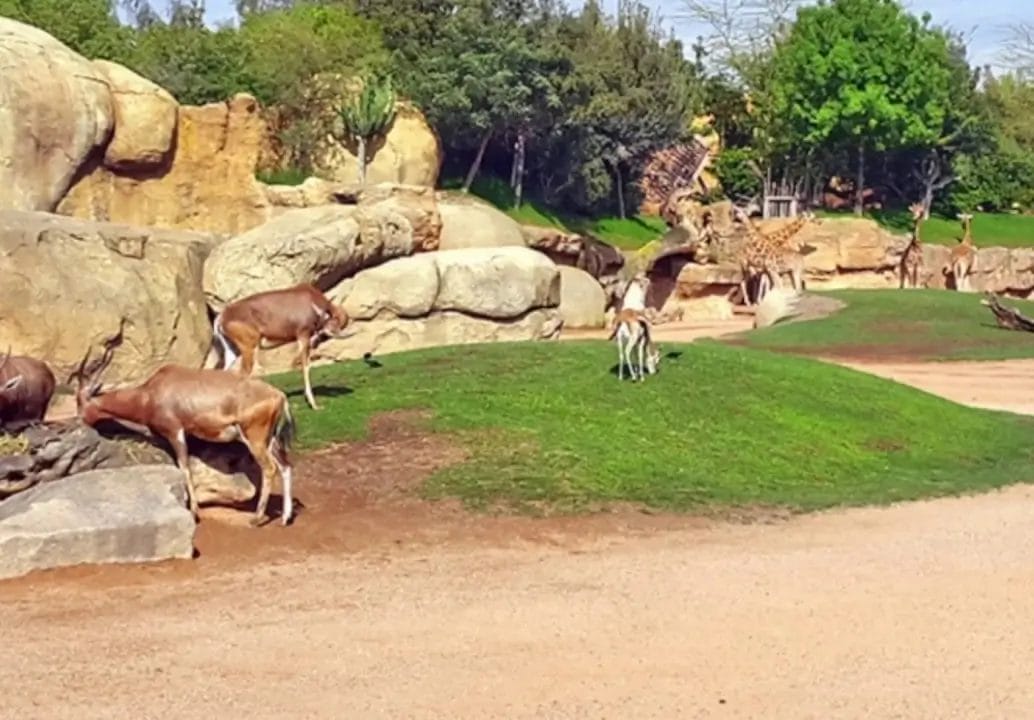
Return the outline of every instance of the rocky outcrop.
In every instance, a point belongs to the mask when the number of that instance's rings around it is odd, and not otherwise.
[[[105,150],[103,164],[111,170],[132,172],[161,167],[173,149],[178,116],[178,103],[167,91],[124,67],[112,62],[98,60],[93,63],[107,80],[113,102],[115,125],[114,133]]]
[[[357,271],[391,258],[437,249],[442,223],[430,190],[400,186],[380,186],[357,192],[354,205],[328,205],[288,210],[269,222],[222,243],[213,251],[204,267],[204,288],[209,304],[217,311],[227,303],[254,293],[308,282],[326,290]]]
[[[476,198],[462,197],[449,193],[439,193],[438,204],[442,219],[442,229],[440,249],[444,250],[525,246],[525,239],[521,227],[517,222],[495,207]]]
[[[34,212],[1,211],[0,218],[0,347],[12,346],[19,353],[45,359],[61,380],[77,365],[87,348],[118,329],[120,318],[128,318],[124,342],[106,376],[112,381],[137,379],[165,361],[199,366],[209,343],[210,331],[201,283],[203,264],[215,240],[210,235],[99,223]]]
[[[95,429],[80,423],[39,425],[26,430],[20,435],[25,445],[24,451],[0,457],[0,498],[22,492],[39,484],[57,481],[73,475],[97,469],[133,466],[141,464],[175,464],[174,459],[158,439],[132,435],[112,439],[102,436]],[[190,463],[199,502],[205,504],[235,505],[252,499],[261,482],[261,471],[242,445],[216,444],[191,439]]]
[[[586,272],[577,268],[563,265],[559,267],[561,276],[561,296],[559,308],[565,328],[599,328],[604,326],[607,298],[603,288],[597,280]]]
[[[562,324],[559,310],[561,283],[559,268],[541,253],[523,247],[438,251],[398,259],[364,270],[329,291],[330,300],[342,303],[353,322],[354,336],[340,340],[332,340],[320,346],[319,354],[328,359],[358,358],[366,353],[382,353],[440,345],[495,341],[551,339],[557,337]],[[290,351],[270,351],[261,358],[263,369],[289,368],[292,355]]]
[[[249,95],[239,94],[230,100],[198,107],[184,106],[178,109],[174,148],[159,164],[132,162],[129,158],[150,156],[154,141],[151,131],[134,125],[129,130],[116,128],[116,136],[123,139],[113,159],[119,161],[114,169],[100,163],[84,167],[79,180],[58,206],[58,212],[80,218],[173,229],[187,229],[226,234],[240,233],[263,223],[269,217],[269,205],[263,186],[254,177],[267,130],[256,100]],[[138,117],[154,110],[154,94],[147,96],[147,107],[135,108],[131,117]],[[128,106],[137,99],[123,92],[123,104]]]
[[[48,34],[31,26],[0,16],[0,118],[0,209],[53,211],[88,157],[108,142],[114,126],[114,111],[105,76],[93,65]]]
[[[0,503],[0,578],[16,577],[35,570],[89,563],[128,563],[192,557],[195,521],[186,507],[186,495],[182,472],[168,466],[143,465],[129,468],[90,471],[67,478],[61,482],[43,484]]]
[[[596,238],[590,236],[565,232],[558,229],[524,226],[522,228],[527,245],[545,254],[557,264],[579,268],[598,280],[618,276],[626,262],[624,255],[616,248]]]

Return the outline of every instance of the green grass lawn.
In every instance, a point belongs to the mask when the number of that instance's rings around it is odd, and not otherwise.
[[[440,348],[383,356],[379,368],[354,361],[316,368],[312,378],[323,408],[314,413],[303,403],[298,372],[273,378],[292,395],[303,450],[363,436],[371,418],[387,410],[417,409],[431,411],[428,430],[450,434],[471,452],[469,461],[437,472],[422,490],[429,498],[457,497],[473,508],[527,511],[579,511],[627,501],[651,508],[698,512],[735,507],[779,507],[802,511],[840,505],[879,503],[985,489],[1032,478],[1034,420],[1020,416],[966,408],[907,387],[819,361],[707,342],[666,346],[660,373],[641,384],[620,383],[610,370],[616,365],[614,347],[602,341],[555,343],[506,343]]]
[[[999,246],[1004,247],[1034,247],[1034,216],[992,213],[974,213],[973,226],[974,243],[979,247]],[[961,223],[956,219],[933,215],[922,225],[922,240],[933,244],[954,245],[962,238]],[[887,229],[896,233],[910,233],[914,224],[910,214],[907,210],[869,211],[864,216],[874,220]],[[853,217],[851,213],[822,211],[818,215],[829,218]]]
[[[470,193],[485,200],[501,210],[521,224],[535,226],[556,228],[575,233],[589,233],[618,248],[633,250],[661,237],[668,229],[664,221],[658,217],[636,215],[623,219],[616,217],[590,218],[569,213],[559,213],[548,208],[540,201],[533,197],[525,198],[520,206],[516,206],[513,195],[508,185],[500,179],[489,176],[476,178]],[[449,179],[442,182],[443,189],[457,190],[462,184],[462,179]]]
[[[825,318],[795,323],[785,323],[729,338],[735,343],[752,347],[804,354],[874,359],[949,360],[989,360],[1034,357],[1034,334],[999,329],[990,311],[980,304],[981,294],[919,289],[915,290],[849,290],[819,293],[842,300],[847,307]],[[1007,307],[1018,307],[1025,315],[1034,315],[1034,303],[1002,299]]]

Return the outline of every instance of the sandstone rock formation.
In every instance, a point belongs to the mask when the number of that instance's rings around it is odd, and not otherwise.
[[[85,168],[84,174],[58,206],[58,212],[80,218],[162,228],[187,229],[234,235],[261,224],[269,216],[269,204],[263,187],[254,176],[267,130],[256,100],[249,95],[239,94],[227,102],[212,103],[201,107],[182,106],[178,110],[174,149],[159,164],[131,162],[130,158],[149,155],[155,139],[135,125],[129,132],[116,128],[116,137],[122,137],[113,158],[119,160],[116,170],[101,164]],[[136,106],[131,112],[137,117],[154,110],[154,96],[149,94],[147,102],[151,109]],[[123,92],[123,105],[132,106],[136,99]]]
[[[359,357],[368,352],[383,353],[438,345],[509,340],[555,339],[562,324],[559,309],[561,282],[559,269],[544,255],[528,248],[509,247],[438,251],[397,259],[366,269],[329,291],[331,300],[342,303],[353,320],[356,335],[342,340],[331,340],[318,348],[324,358],[343,359]],[[287,368],[293,354],[274,350],[260,358],[264,368]]]
[[[437,248],[442,225],[432,194],[426,189],[401,186],[378,186],[358,192],[355,205],[328,205],[288,210],[271,221],[227,241],[215,248],[204,267],[204,287],[209,304],[217,311],[227,303],[257,292],[309,282],[325,290],[359,270],[391,258]]]
[[[409,103],[401,102],[397,106],[396,116],[387,133],[368,147],[368,162],[366,168],[366,179],[368,183],[386,182],[435,187],[443,158],[440,140],[419,109]],[[316,165],[321,175],[342,182],[356,182],[358,178],[358,163],[357,148],[343,145],[334,137],[327,137],[317,158]]]
[[[171,466],[143,466],[128,468],[89,471],[67,478],[61,482],[41,484],[0,503],[0,578],[10,578],[40,569],[91,563],[128,563],[192,557],[195,521],[186,507],[186,492],[181,472]]]
[[[521,226],[514,220],[493,206],[476,198],[462,197],[453,194],[439,193],[438,204],[443,222],[440,249],[445,250],[518,246],[525,246],[525,241]]]
[[[561,276],[561,296],[559,308],[565,328],[599,328],[604,326],[607,298],[601,285],[596,279],[583,270],[573,267],[561,265],[559,268]]]
[[[124,67],[112,62],[97,59],[93,64],[107,79],[113,102],[115,124],[114,133],[105,151],[103,162],[106,167],[115,171],[125,170],[131,173],[162,166],[173,148],[178,116],[178,102],[167,91]]]
[[[79,169],[95,149],[103,147],[111,135],[114,123],[112,100],[103,74],[93,65],[48,34],[31,26],[0,16],[0,140],[0,209],[54,211]]]
[[[151,229],[92,222],[36,212],[0,211],[0,347],[12,346],[17,353],[35,356],[48,362],[60,380],[64,379],[90,346],[118,329],[120,316],[128,318],[124,342],[107,374],[108,382],[139,379],[164,361],[199,366],[209,343],[210,331],[201,284],[202,266],[214,241],[211,237],[195,233]]]

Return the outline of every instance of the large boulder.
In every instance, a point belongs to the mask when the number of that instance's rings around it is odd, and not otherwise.
[[[331,340],[320,346],[318,354],[327,359],[356,358],[368,352],[382,353],[440,345],[509,340],[556,339],[562,324],[559,308],[561,285],[559,268],[545,256],[527,248],[511,247],[440,251],[396,259],[364,270],[333,288],[328,294],[332,301],[342,303],[353,321],[351,328],[356,334],[343,340]],[[264,370],[286,369],[290,364],[292,352],[273,351],[261,358]]]
[[[375,187],[355,193],[355,205],[327,205],[287,210],[269,222],[223,243],[213,251],[204,268],[204,288],[210,305],[217,310],[227,303],[257,292],[308,282],[326,290],[357,271],[392,258],[436,249],[441,229],[441,222],[432,192],[422,188]]]
[[[126,150],[114,150],[118,170],[100,164],[87,170],[58,206],[58,212],[81,218],[163,228],[199,230],[231,235],[243,232],[264,222],[270,213],[264,187],[255,177],[258,161],[268,133],[258,102],[251,95],[239,94],[228,101],[213,103],[200,107],[180,106],[176,120],[174,151],[166,154],[158,164],[131,162],[130,155],[147,156],[143,146],[155,140],[151,130],[134,126],[124,130]],[[150,109],[138,108],[140,114],[158,110],[152,101]]]
[[[120,318],[128,318],[124,345],[117,353],[107,376],[113,380],[139,379],[166,361],[200,366],[211,337],[201,283],[202,266],[215,240],[203,234],[97,223],[38,212],[0,211],[0,347],[12,346],[16,352],[44,359],[62,380],[77,365],[87,348],[118,330]]]
[[[386,133],[367,148],[366,182],[371,183],[387,182],[435,187],[443,158],[440,140],[420,110],[407,102],[399,102],[394,120]],[[344,146],[335,137],[328,137],[322,144],[316,164],[321,174],[340,182],[355,182],[358,178],[358,149],[354,145]]]
[[[0,579],[19,576],[35,570],[84,564],[148,562],[176,558],[191,559],[196,524],[186,505],[186,493],[182,473],[173,467],[146,465],[118,469],[96,470],[71,476],[60,482],[42,484],[0,503]]]
[[[603,288],[596,279],[583,270],[568,266],[560,266],[561,282],[561,298],[559,307],[565,328],[599,328],[604,326],[607,299]]]
[[[114,134],[107,146],[103,161],[105,166],[114,170],[126,169],[132,171],[161,166],[172,149],[175,136],[178,114],[178,104],[171,94],[162,88],[120,65],[102,60],[97,60],[92,64],[99,69],[108,81],[113,101],[115,120]]]
[[[523,246],[527,243],[521,227],[517,222],[498,209],[480,200],[441,193],[438,202],[443,224],[441,236],[440,249],[445,250]]]
[[[0,209],[53,211],[68,189],[77,172],[94,150],[105,145],[112,133],[114,118],[111,95],[104,75],[91,63],[42,30],[7,18],[0,18],[0,129]]]

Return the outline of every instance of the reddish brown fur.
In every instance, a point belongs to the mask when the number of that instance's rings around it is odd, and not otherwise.
[[[317,408],[311,389],[309,370],[311,351],[323,339],[340,334],[348,324],[349,318],[342,308],[330,302],[323,293],[311,284],[300,284],[292,287],[258,293],[228,304],[216,319],[213,338],[213,349],[219,332],[241,354],[239,372],[245,376],[250,376],[254,368],[256,350],[279,347],[293,341],[298,344],[298,354],[295,363],[301,365],[305,382],[306,397],[312,407]]]
[[[9,349],[6,356],[0,360],[0,430],[16,431],[28,425],[43,422],[56,386],[55,376],[46,363],[31,357],[23,356],[11,356]]]
[[[113,420],[146,429],[169,442],[176,456],[177,465],[186,473],[190,509],[197,516],[198,508],[189,466],[186,439],[187,435],[214,442],[242,440],[262,470],[262,485],[253,525],[264,520],[273,479],[281,467],[290,472],[287,443],[277,436],[278,423],[286,412],[286,423],[291,424],[287,398],[283,392],[260,380],[218,370],[189,368],[170,364],[160,367],[140,385],[99,394],[99,377],[110,361],[114,346],[110,345],[98,369],[84,373],[85,357],[77,373],[79,384],[77,403],[80,415],[84,422],[92,426],[103,420]],[[285,525],[289,519],[290,493],[289,482],[284,482]]]

